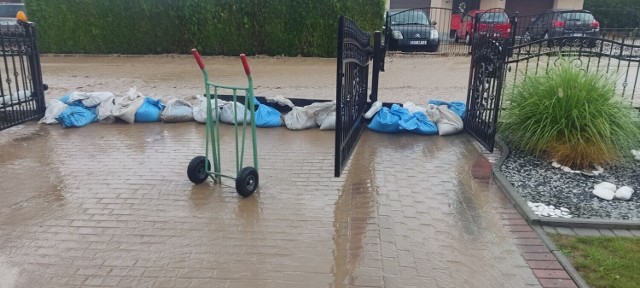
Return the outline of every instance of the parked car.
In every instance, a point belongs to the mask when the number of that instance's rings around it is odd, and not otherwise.
[[[472,43],[474,32],[475,34],[476,21],[478,21],[477,25],[478,33],[481,34],[487,34],[495,38],[506,39],[511,37],[511,26],[509,17],[503,10],[472,10],[462,17],[461,24],[457,25],[459,28],[456,33],[455,42],[458,42],[464,39],[465,43],[469,45]]]
[[[25,7],[24,4],[18,3],[0,3],[0,34],[5,35],[9,35],[14,36],[18,34],[22,29],[19,25],[17,21],[16,16],[19,11],[25,11]]]
[[[391,38],[389,44],[389,50],[412,51],[422,51],[433,52],[438,51],[439,45],[439,35],[435,26],[437,22],[431,20],[427,14],[422,10],[416,9],[410,10],[396,9],[392,9],[387,12],[387,17],[389,20],[389,27],[385,28],[390,30]]]
[[[522,37],[524,42],[529,42],[544,39],[552,39],[547,42],[550,46],[562,40],[553,40],[554,38],[565,37],[581,37],[600,38],[600,24],[588,10],[571,10],[551,9],[533,18],[526,28]],[[588,46],[595,47],[595,39],[587,39]]]

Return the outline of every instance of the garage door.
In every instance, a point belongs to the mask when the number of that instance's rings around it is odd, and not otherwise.
[[[518,11],[521,16],[523,16],[539,14],[543,12],[548,9],[552,9],[553,7],[554,0],[507,0],[505,7],[505,10],[511,15]]]
[[[390,5],[390,9],[402,9],[421,8],[430,7],[431,3],[431,1],[430,0],[424,1],[426,0],[391,0]]]

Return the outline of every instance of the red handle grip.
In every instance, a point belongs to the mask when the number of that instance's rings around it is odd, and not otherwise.
[[[202,71],[203,69],[204,71],[205,66],[199,53],[195,48],[191,50],[191,51],[195,58],[198,64]]]
[[[241,59],[245,72],[247,76],[250,76],[251,72],[250,73],[250,68],[248,63],[247,58],[245,54],[242,54],[240,55]]]

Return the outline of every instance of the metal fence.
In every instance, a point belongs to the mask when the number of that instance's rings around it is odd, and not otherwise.
[[[0,25],[0,48],[2,53],[1,57],[4,65],[0,67],[0,130],[42,117],[45,111],[44,94],[46,87],[43,83],[38,50],[36,44],[36,32],[34,23],[15,22],[17,23],[5,24]]]
[[[528,16],[516,16],[512,18],[514,46],[506,47],[508,52],[505,89],[513,89],[514,85],[525,77],[545,73],[556,67],[563,61],[570,61],[572,65],[586,72],[595,73],[615,77],[617,93],[621,100],[628,103],[634,107],[639,108],[640,104],[640,38],[637,34],[637,28],[601,28],[599,23],[593,16],[582,11],[564,11],[559,14],[551,13]],[[503,103],[502,108],[508,107],[508,103]]]

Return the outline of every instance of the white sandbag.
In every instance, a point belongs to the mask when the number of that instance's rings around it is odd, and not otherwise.
[[[193,109],[190,103],[184,100],[175,98],[168,101],[166,105],[166,108],[162,111],[161,118],[163,122],[186,122],[194,120],[194,116]]]
[[[52,99],[47,105],[47,106],[44,117],[39,121],[39,123],[44,124],[57,124],[58,122],[56,119],[60,113],[67,109],[68,105],[56,99]]]
[[[69,93],[68,103],[71,103],[77,101],[81,101],[87,99],[89,97],[87,93],[79,91],[71,91],[73,92]]]
[[[268,96],[264,98],[270,103],[276,103],[282,106],[287,106],[292,108],[296,106],[289,100],[281,95],[276,95],[278,96]]]
[[[113,93],[109,92],[91,92],[89,93],[85,93],[87,98],[83,100],[82,99],[82,104],[87,107],[94,107],[99,105],[103,102],[110,98],[115,96]]]
[[[413,114],[416,112],[420,112],[424,114],[426,114],[426,108],[421,106],[418,106],[412,102],[407,102],[403,104],[403,108],[406,108],[409,112],[409,114]]]
[[[137,111],[144,102],[145,96],[136,89],[136,87],[131,87],[124,97],[116,98],[115,101],[115,106],[113,109],[113,116],[121,119],[130,124],[133,124],[135,121],[135,115]]]
[[[304,108],[313,113],[314,113],[316,121],[317,126],[321,126],[322,124],[328,116],[329,114],[334,113],[334,118],[336,109],[335,101],[330,101],[332,102],[317,102],[307,106]]]
[[[236,123],[240,124],[245,123],[251,123],[251,114],[242,103],[234,102],[229,102],[222,105],[220,113],[220,121],[226,123],[234,124]]]
[[[336,111],[332,111],[334,112],[329,113],[320,126],[320,130],[335,130],[336,128]]]
[[[96,108],[98,119],[101,123],[111,123],[115,122],[115,117],[113,114],[114,109],[116,105],[115,103],[116,99],[116,97],[115,96],[111,96],[101,102]]]
[[[284,121],[287,128],[293,130],[302,130],[317,127],[317,124],[315,120],[313,113],[308,113],[307,110],[302,107],[293,107],[291,111],[287,113],[284,117]]]
[[[428,119],[435,123],[437,123],[439,120],[440,122],[440,113],[438,109],[438,106],[432,104],[428,104],[426,108],[425,109],[425,114],[427,115]]]
[[[369,110],[365,113],[364,117],[367,119],[371,119],[382,107],[382,103],[381,101],[378,101],[374,102]]]
[[[194,120],[200,123],[206,123],[207,116],[206,103],[206,97],[199,95],[194,96],[198,99],[198,103],[193,109],[193,116]],[[215,99],[212,99],[211,102],[212,111],[212,115],[215,119],[217,117],[217,113],[220,109],[220,107],[228,103],[228,101],[218,100],[218,109],[214,109],[215,103]]]
[[[436,123],[438,130],[440,136],[444,136],[456,134],[462,131],[464,126],[463,121],[460,116],[451,110],[446,106],[439,106],[438,108],[440,119]]]

